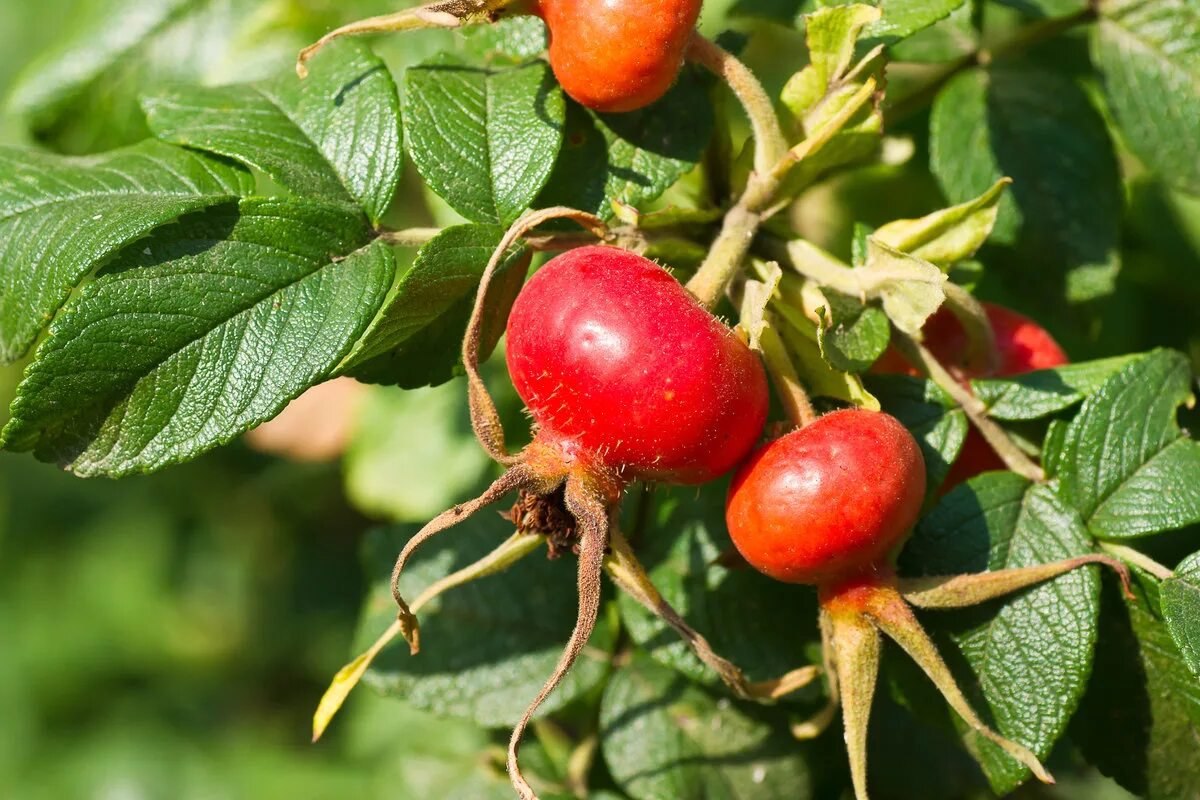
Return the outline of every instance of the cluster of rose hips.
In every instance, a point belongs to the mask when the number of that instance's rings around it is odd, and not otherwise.
[[[621,494],[634,481],[702,485],[738,467],[727,498],[726,519],[731,540],[748,563],[773,579],[817,587],[831,709],[841,700],[855,793],[866,798],[865,747],[868,715],[878,669],[882,632],[913,656],[964,721],[1047,781],[1051,779],[1032,752],[992,731],[972,710],[910,607],[958,608],[998,597],[1091,562],[1118,566],[1102,556],[1086,556],[1046,565],[968,576],[910,579],[897,576],[893,564],[926,499],[926,472],[920,448],[905,426],[887,413],[852,408],[829,413],[761,446],[769,408],[767,375],[757,354],[661,266],[628,250],[600,245],[573,249],[543,265],[523,287],[508,316],[506,358],[510,378],[536,424],[532,443],[515,456],[507,453],[497,415],[476,372],[478,326],[488,291],[486,274],[464,348],[475,430],[483,446],[508,469],[482,496],[442,513],[412,538],[398,558],[392,584],[400,608],[399,629],[416,650],[417,618],[396,588],[400,573],[417,546],[512,492],[520,492],[517,526],[578,553],[579,612],[575,628],[555,670],[512,733],[508,756],[509,775],[523,800],[537,797],[518,769],[517,748],[531,716],[570,668],[595,626],[605,564],[634,579],[621,585],[671,624],[739,696],[772,699],[804,682],[802,678],[751,685],[655,592],[615,526]],[[701,0],[537,0],[525,8],[545,19],[550,33],[549,61],[560,83],[575,100],[598,111],[628,111],[648,105],[667,91],[682,65],[700,9]],[[986,306],[997,349],[987,374],[1006,375],[1065,363],[1065,355],[1042,328],[1012,311]],[[927,323],[924,341],[960,382],[983,374],[963,366],[970,343],[954,315],[942,311]],[[986,441],[972,434],[950,478],[953,483],[1002,464]],[[429,15],[474,7],[494,17],[514,0],[448,0],[422,8]],[[914,372],[898,353],[888,352],[877,370]],[[812,735],[821,725],[797,725],[797,735]]]

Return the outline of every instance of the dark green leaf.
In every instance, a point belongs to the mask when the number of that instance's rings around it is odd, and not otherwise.
[[[539,550],[503,573],[458,587],[437,598],[421,611],[421,653],[411,657],[407,644],[400,640],[382,653],[363,679],[368,683],[419,708],[440,714],[466,718],[487,727],[507,727],[515,723],[553,670],[576,618],[575,558],[547,561]],[[486,511],[432,542],[419,553],[401,579],[401,589],[410,600],[436,580],[486,554],[513,532],[511,524]],[[395,557],[415,527],[376,532],[367,542],[364,560],[373,584],[358,638],[364,648],[396,618],[390,590],[390,570]],[[616,616],[602,612],[596,631],[573,669],[541,708],[541,715],[552,712],[595,688],[610,673],[610,654],[616,642]]]
[[[247,172],[189,151],[152,141],[102,156],[74,159],[14,148],[0,148],[0,360],[10,361],[23,355],[80,281],[119,249],[185,213],[228,202],[253,188]]]
[[[549,177],[563,138],[565,108],[563,96],[546,64],[538,62],[498,71],[445,64],[418,67],[407,70],[405,107],[407,147],[418,170],[430,187],[457,211],[473,221],[509,224],[530,205]]]
[[[1194,758],[1200,735],[1200,681],[1188,670],[1157,609],[1157,591],[1152,581],[1139,576],[1135,583],[1136,600],[1124,604],[1115,590],[1106,591],[1095,663],[1088,691],[1071,728],[1072,739],[1079,743],[1086,759],[1130,791],[1149,800],[1176,800],[1200,796],[1200,759]]]
[[[1166,625],[1177,645],[1182,659],[1196,676],[1200,676],[1200,553],[1195,553],[1177,566],[1175,576],[1163,582],[1160,590],[1163,615]]]
[[[1192,376],[1188,360],[1174,351],[1156,351],[1123,367],[1086,400],[1067,433],[1060,469],[1063,496],[1081,512],[1095,537],[1118,538],[1144,535],[1177,528],[1200,521],[1200,445],[1185,437],[1176,420],[1176,409],[1190,396]]]
[[[394,264],[388,247],[370,243],[366,219],[341,207],[287,201],[249,200],[185,218],[126,250],[53,325],[19,389],[2,441],[8,449],[31,450],[82,475],[120,475],[148,471],[191,458],[271,417],[305,389],[327,378],[376,312],[393,280]]]
[[[1085,689],[1097,633],[1100,583],[1096,568],[1088,566],[1004,600],[962,615],[952,635],[978,683],[967,691],[978,711],[988,711],[1002,734],[1027,746],[1043,759],[1063,733]],[[996,472],[977,477],[951,490],[937,507],[921,521],[902,555],[901,564],[906,573],[937,575],[977,572],[1046,563],[1089,552],[1090,539],[1081,519],[1045,485],[1032,485],[1014,473]],[[1029,776],[1028,770],[973,732],[966,732],[965,739],[998,793],[1009,792]]]
[[[605,218],[613,216],[611,202],[615,200],[636,207],[656,198],[693,168],[700,159],[712,135],[713,115],[703,82],[693,69],[685,68],[674,86],[663,98],[646,108],[634,112],[615,114],[594,114],[568,99],[566,130],[562,147],[549,180],[537,202],[538,206],[564,205],[596,213]]]
[[[963,3],[942,20],[889,47],[893,60],[903,62],[928,63],[943,63],[961,58],[975,51],[979,45],[979,33],[972,20],[974,7],[973,3]]]
[[[744,669],[752,681],[774,678],[809,663],[805,647],[817,639],[817,610],[812,590],[767,580],[743,563],[728,568],[717,560],[735,552],[725,532],[724,514],[725,482],[698,491],[694,488],[658,489],[643,499],[652,507],[637,516],[646,520],[635,547],[656,587],[690,624],[707,637],[715,650]],[[680,671],[692,680],[713,684],[719,683],[715,675],[701,663],[673,630],[624,593],[618,599],[622,617],[634,641],[656,661]],[[787,608],[789,613],[774,613],[768,610]],[[747,613],[747,609],[758,609],[762,613]]]
[[[831,327],[818,327],[818,341],[824,358],[835,369],[845,372],[863,372],[875,362],[887,347],[890,338],[891,330],[887,315],[877,307],[863,305],[827,290],[824,294],[830,303]]]
[[[505,232],[501,227],[489,225],[461,225],[445,229],[434,239],[422,247],[412,265],[392,290],[383,310],[347,357],[339,371],[366,381],[398,385],[408,388],[441,383],[452,377],[460,356],[463,336],[483,271]],[[495,288],[489,295],[497,306],[503,305],[501,295],[507,276],[519,287],[523,275],[506,276],[510,266],[524,264],[525,247],[515,245],[502,262]],[[491,350],[489,346],[483,348],[483,357]]]
[[[1099,4],[1102,17],[1094,29],[1093,53],[1102,76],[1104,88],[1117,120],[1133,151],[1164,179],[1195,194],[1200,194],[1200,138],[1195,135],[1200,126],[1200,6],[1190,0],[1105,0]]]
[[[539,17],[532,15],[519,15],[502,19],[494,24],[468,27],[463,29],[467,51],[491,60],[498,56],[514,61],[522,61],[539,57],[547,50],[548,36],[545,24]]]
[[[13,89],[12,108],[29,122],[39,139],[50,140],[59,148],[73,153],[95,152],[133,143],[148,133],[137,102],[142,93],[177,82],[248,80],[263,78],[294,61],[296,51],[313,32],[298,32],[294,26],[263,24],[270,5],[261,0],[95,0],[77,3],[78,13],[73,19],[55,21],[67,25],[68,32],[55,40],[52,47],[26,67]],[[254,48],[245,46],[253,36]]]
[[[215,88],[180,87],[143,99],[149,126],[159,138],[229,157],[260,170],[298,194],[333,202],[343,200],[360,205],[374,223],[379,221],[392,200],[401,168],[399,104],[394,83],[384,63],[359,44],[339,43],[318,55],[306,80],[299,80],[292,70],[272,81]]]
[[[989,416],[1003,420],[1026,420],[1035,419],[1059,412],[1077,404],[1097,389],[1115,372],[1135,360],[1139,356],[1120,356],[1027,373],[1002,379],[977,379],[970,382],[974,393],[987,405]]]
[[[760,800],[769,796],[801,800],[810,797],[810,780],[801,745],[791,737],[778,714],[758,706],[740,704],[712,694],[642,656],[635,656],[632,662],[616,673],[605,691],[601,707],[601,746],[608,766],[622,789],[635,800],[661,800],[665,798],[704,798],[708,800]]]
[[[1117,248],[1121,206],[1121,196],[1116,162],[1104,122],[1076,83],[1059,73],[1026,64],[1000,61],[987,69],[975,69],[959,75],[940,92],[934,104],[931,135],[931,167],[951,202],[964,202],[982,193],[1002,176],[1011,176],[1015,182],[1002,199],[993,237],[998,242],[1016,244],[1029,261],[1064,277],[1066,297],[1073,301],[1088,300],[1111,292],[1118,263]]]
[[[951,399],[931,382],[905,376],[887,375],[865,375],[867,388],[878,398],[884,410],[896,417],[912,432],[922,450],[927,474],[927,494],[931,497],[941,484],[959,452],[967,435],[968,423],[964,411],[953,406]]]
[[[765,19],[789,26],[794,24],[801,11],[814,5],[813,0],[735,0],[729,11],[730,17],[743,17]]]

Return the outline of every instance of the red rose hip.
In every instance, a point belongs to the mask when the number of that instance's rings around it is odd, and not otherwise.
[[[727,524],[734,543],[747,562],[771,577],[791,583],[821,584],[877,567],[902,542],[918,517],[925,491],[925,470],[919,447],[909,432],[893,417],[885,413],[856,409],[833,412],[763,447],[736,473],[726,505]]]
[[[616,469],[623,477],[687,483],[704,483],[732,469],[753,447],[763,428],[769,402],[765,375],[759,360],[735,334],[707,311],[664,268],[636,254],[613,247],[593,246],[572,250],[551,260],[528,281],[509,314],[506,359],[514,385],[539,425],[538,439],[553,438]]]
[[[697,21],[702,4],[700,0],[541,0],[535,10],[545,21],[550,33],[549,60],[554,73],[568,95],[584,106],[603,112],[624,112],[639,109],[659,99],[672,85],[682,65],[686,48]]]

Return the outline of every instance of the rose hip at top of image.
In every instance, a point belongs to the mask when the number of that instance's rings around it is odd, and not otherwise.
[[[576,249],[553,259],[530,279],[514,305],[507,324],[507,364],[514,384],[539,426],[538,439],[561,441],[621,472],[622,476],[690,484],[708,481],[735,467],[757,441],[765,421],[769,397],[761,362],[735,334],[701,306],[666,270],[639,255],[612,247],[594,246]]]
[[[664,95],[673,83],[683,63],[685,50],[696,24],[702,4],[699,0],[539,0],[534,11],[545,20],[550,33],[549,60],[554,73],[567,94],[584,106],[602,112],[628,112],[649,105]]]

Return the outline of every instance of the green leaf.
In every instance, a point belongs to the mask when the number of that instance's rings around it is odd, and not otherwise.
[[[1200,795],[1200,760],[1195,758],[1196,742],[1200,740],[1200,683],[1185,663],[1157,608],[1158,600],[1154,582],[1135,573],[1135,600],[1123,603],[1116,590],[1105,591],[1100,635],[1089,689],[1071,728],[1071,738],[1079,744],[1088,761],[1132,792],[1149,800],[1176,800]]]
[[[490,61],[499,56],[517,62],[537,58],[546,52],[548,45],[548,31],[542,19],[531,14],[506,17],[492,24],[463,27],[462,31],[467,51]]]
[[[295,18],[284,23],[289,11],[260,0],[90,0],[76,4],[79,13],[69,20],[55,20],[68,28],[42,55],[27,66],[12,89],[11,108],[27,121],[38,138],[70,153],[95,152],[133,143],[145,136],[147,131],[138,103],[140,94],[178,82],[223,82],[263,78],[293,62],[297,51],[316,30],[298,32]]]
[[[877,4],[883,11],[882,18],[868,26],[862,34],[868,46],[878,43],[890,46],[894,45],[910,36],[931,26],[950,15],[954,11],[965,3],[965,0],[878,0]]]
[[[363,678],[365,682],[420,709],[471,720],[484,727],[508,727],[515,724],[551,673],[572,629],[577,609],[574,558],[548,561],[538,551],[499,574],[458,587],[434,599],[420,613],[422,651],[413,657],[402,640],[383,651]],[[401,589],[410,601],[431,583],[485,555],[511,533],[512,525],[485,510],[421,549],[402,577]],[[372,586],[357,639],[365,647],[396,619],[390,588],[390,566],[415,527],[378,530],[365,542],[364,561]],[[572,670],[540,709],[539,716],[551,713],[594,689],[608,674],[617,631],[615,615],[602,612],[595,632]]]
[[[873,237],[868,237],[866,262],[862,268],[852,271],[859,277],[866,297],[879,297],[885,313],[897,328],[909,334],[916,334],[946,298],[942,285],[946,280],[945,276],[936,266],[916,256],[898,251]]]
[[[1067,299],[1079,303],[1111,292],[1118,264],[1117,244],[1120,226],[1121,194],[1116,162],[1105,124],[1077,84],[1064,75],[1024,63],[1000,61],[988,68],[966,71],[941,89],[934,103],[931,125],[931,168],[951,202],[966,202],[980,195],[1006,175],[1013,179],[1011,190],[1002,196],[993,234],[997,242],[1017,245],[1027,261],[1063,278]]]
[[[465,387],[455,380],[438,387],[404,391],[389,387],[372,388],[359,409],[354,435],[343,462],[347,494],[355,506],[371,516],[406,522],[421,522],[434,517],[479,484],[493,462],[473,437],[467,408]]]
[[[342,200],[360,205],[376,224],[389,207],[399,179],[401,164],[399,105],[395,85],[384,63],[360,44],[338,43],[319,54],[307,79],[299,81],[292,70],[271,81],[214,88],[180,87],[142,99],[150,128],[160,139],[226,156],[260,170],[295,193],[333,202]]]
[[[810,663],[806,647],[817,641],[817,610],[812,590],[765,579],[743,563],[731,567],[720,564],[719,558],[735,552],[724,528],[725,481],[697,490],[693,488],[658,488],[643,500],[651,506],[637,515],[643,520],[636,548],[654,585],[682,616],[709,640],[715,651],[744,669],[751,680],[768,680]],[[657,662],[676,670],[696,682],[719,685],[719,680],[669,626],[623,592],[618,601],[621,615],[634,642]],[[746,613],[747,607],[766,609],[788,609],[787,613]]]
[[[406,388],[442,383],[452,378],[460,358],[463,337],[482,273],[505,231],[495,225],[461,225],[445,229],[420,249],[413,263],[390,292],[384,308],[351,351],[340,368],[340,372],[370,382],[400,385]],[[516,244],[502,261],[490,296],[497,307],[506,307],[513,297],[501,298],[510,283],[519,288],[524,273],[508,271],[515,265],[524,264],[525,246]],[[497,330],[481,350],[481,357],[486,357],[500,334]]]
[[[836,369],[847,372],[862,372],[869,368],[885,350],[889,342],[891,330],[886,313],[873,306],[864,306],[832,292],[824,292],[830,302],[831,326],[818,328],[818,341],[823,357]]]
[[[1200,553],[1195,553],[1176,566],[1175,576],[1163,582],[1160,588],[1163,616],[1167,627],[1175,641],[1183,660],[1195,675],[1200,676]]]
[[[778,714],[760,706],[742,705],[714,695],[638,654],[632,662],[616,673],[604,692],[601,707],[601,746],[607,764],[618,784],[633,800],[660,800],[664,798],[704,798],[708,800],[759,800],[768,796],[802,800],[811,796],[810,779],[803,755],[805,747],[791,737]]]
[[[1134,537],[1182,527],[1200,521],[1200,445],[1187,438],[1176,422],[1176,409],[1190,398],[1192,377],[1188,359],[1173,351],[1155,351],[1115,372],[1084,404],[1068,430],[1060,465],[1062,495],[1084,516],[1093,535],[1102,538]]]
[[[945,63],[965,57],[979,48],[979,32],[974,23],[974,4],[963,3],[945,18],[901,41],[889,46],[889,52],[893,62],[930,63]]]
[[[6,449],[33,450],[42,459],[56,461],[79,474],[116,476],[148,471],[192,458],[273,416],[303,390],[327,378],[378,309],[395,273],[390,251],[380,243],[370,244],[366,220],[342,207],[259,199],[191,215],[126,250],[56,321],[20,387],[2,438]]]
[[[530,206],[549,177],[563,138],[565,111],[563,95],[545,62],[534,62],[518,68],[494,70],[445,64],[432,64],[409,69],[406,74],[406,97],[404,106],[408,151],[428,186],[469,220],[508,225]]]
[[[914,255],[945,269],[954,263],[971,257],[986,240],[994,226],[1003,190],[1012,182],[1007,179],[1002,179],[977,198],[918,219],[893,221],[877,229],[873,234],[876,239],[900,251]]]
[[[657,102],[643,109],[627,113],[599,114],[590,112],[568,98],[564,141],[550,177],[536,204],[540,207],[563,205],[595,213],[606,219],[613,217],[612,203],[616,201],[637,208],[658,197],[698,164],[713,133],[713,110],[703,82],[694,69],[685,67],[671,90]]]
[[[1200,194],[1200,139],[1195,135],[1200,126],[1200,6],[1190,0],[1105,0],[1099,4],[1101,17],[1093,32],[1092,49],[1114,115],[1132,150],[1163,179],[1195,194]]]
[[[1002,420],[1031,420],[1054,414],[1072,407],[1094,392],[1113,374],[1139,358],[1135,355],[1114,357],[1026,373],[1001,379],[976,379],[971,382],[972,391],[987,405],[989,416]]]
[[[23,149],[0,148],[0,360],[11,361],[24,354],[80,281],[119,249],[185,213],[228,202],[252,189],[252,181],[244,171],[196,153],[152,141],[93,158],[65,158]]]
[[[1100,579],[1095,568],[1082,568],[993,604],[953,616],[959,623],[950,627],[951,635],[978,683],[966,691],[978,711],[989,711],[1000,732],[1045,758],[1064,731],[1086,687],[1097,630]],[[1081,519],[1045,485],[1033,485],[1011,472],[986,473],[952,489],[920,523],[900,559],[905,574],[943,575],[976,572],[1047,563],[1089,552],[1090,539]],[[1029,771],[972,731],[964,735],[997,794],[1006,794],[1027,778]]]
[[[896,417],[912,432],[921,449],[925,464],[927,480],[927,496],[933,497],[960,452],[968,431],[966,414],[940,389],[930,381],[899,375],[868,375],[865,382],[872,394],[878,398],[884,410]]]

